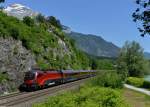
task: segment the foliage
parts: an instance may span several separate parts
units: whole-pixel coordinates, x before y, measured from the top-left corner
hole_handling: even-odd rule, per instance
[[[144,82],[144,79],[142,78],[132,77],[128,77],[127,80],[127,84],[130,84],[137,87],[142,87]]]
[[[4,0],[0,0],[0,3],[4,3],[6,1]]]
[[[128,84],[130,84],[137,87],[142,87],[143,88],[150,89],[150,81],[145,80],[142,78],[132,77],[128,77],[127,81],[125,82]]]
[[[33,107],[129,107],[124,101],[122,97],[120,92],[117,90],[110,89],[108,88],[92,87],[81,87],[79,91],[75,92],[76,91],[71,92],[67,92],[63,94],[57,96],[51,97],[45,102],[43,103],[34,105]]]
[[[116,62],[116,58],[112,58],[102,57],[93,56],[86,53],[86,55],[89,59],[89,61],[90,65],[93,70],[101,70],[99,69],[104,70],[114,70],[115,68]]]
[[[102,72],[98,72],[97,77],[92,79],[90,83],[90,85],[95,86],[107,87],[114,88],[122,88],[123,86],[123,80],[119,74],[118,75],[116,71],[100,71]]]
[[[59,20],[57,20],[54,16],[50,16],[47,18],[47,22],[48,22],[54,26],[60,29],[62,29],[62,26]]]
[[[121,58],[118,58],[117,63],[117,73],[120,74],[121,78],[125,81],[128,76],[128,71],[127,67],[126,62],[123,62]]]
[[[140,47],[139,43],[135,42],[136,41],[130,42],[127,41],[121,50],[118,60],[117,69],[118,67],[118,72],[120,72],[120,73],[125,75],[123,76],[128,76],[126,75],[136,77],[136,76],[141,77],[139,76],[144,76],[145,73],[148,72],[148,68],[147,70],[148,65],[149,64],[144,64],[148,62],[144,59],[143,52],[143,50],[141,46]],[[122,71],[119,69],[123,69],[123,71]],[[127,69],[127,74],[126,72]],[[147,67],[145,66],[147,65]]]
[[[44,23],[46,21],[45,18],[42,14],[38,14],[36,17],[36,21],[40,23]]]
[[[99,69],[112,70],[114,69],[113,61],[108,59],[91,59],[91,65],[92,69]]]
[[[23,18],[23,22],[29,26],[33,27],[34,25],[34,21],[31,17],[27,16]]]
[[[150,81],[144,80],[143,85],[142,87],[145,88],[150,89]]]
[[[5,81],[9,80],[8,75],[5,73],[0,73],[0,83],[4,81]]]
[[[136,0],[136,4],[138,5],[137,9],[135,11],[132,16],[133,16],[133,20],[138,23],[139,22],[140,27],[138,28],[141,33],[141,36],[145,37],[144,36],[144,35],[149,34],[150,34],[150,9],[149,11],[150,5],[150,0]]]

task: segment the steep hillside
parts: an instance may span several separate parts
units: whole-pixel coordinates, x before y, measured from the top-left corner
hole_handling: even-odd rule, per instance
[[[23,81],[23,72],[25,72],[29,70],[33,66],[39,67],[42,69],[89,69],[89,61],[87,57],[81,52],[76,49],[72,41],[72,40],[65,36],[61,29],[56,27],[57,24],[55,24],[57,20],[54,20],[55,18],[52,20],[49,20],[44,17],[40,16],[40,20],[37,19],[39,18],[34,19],[27,17],[22,21],[17,19],[17,18],[11,16],[7,16],[7,15],[1,12],[0,13],[0,94],[7,92],[15,91],[20,83]]]
[[[102,38],[99,36],[88,34],[84,34],[73,32],[67,34],[71,37],[71,38],[75,40],[75,43],[78,48],[83,51],[91,55],[97,56],[108,57],[117,57],[119,52],[119,47],[118,47],[112,43],[106,41]]]

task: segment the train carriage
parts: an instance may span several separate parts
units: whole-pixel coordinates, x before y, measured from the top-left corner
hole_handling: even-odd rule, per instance
[[[25,74],[24,82],[19,88],[21,91],[25,89],[26,90],[35,90],[43,88],[50,86],[56,85],[68,82],[77,80],[93,76],[95,75],[96,71],[88,70],[46,70],[42,71],[38,69],[35,69],[30,71]]]

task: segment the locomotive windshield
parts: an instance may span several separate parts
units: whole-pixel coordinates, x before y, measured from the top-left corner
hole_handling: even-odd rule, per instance
[[[35,73],[31,72],[27,72],[25,75],[24,81],[25,80],[33,80],[35,77]]]

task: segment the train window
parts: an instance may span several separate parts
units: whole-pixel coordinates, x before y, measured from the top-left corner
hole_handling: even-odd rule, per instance
[[[41,77],[42,75],[40,72],[37,76],[37,78]]]
[[[25,80],[33,80],[35,77],[35,73],[29,72],[28,71],[25,75],[24,81]]]

